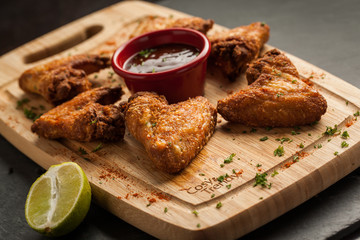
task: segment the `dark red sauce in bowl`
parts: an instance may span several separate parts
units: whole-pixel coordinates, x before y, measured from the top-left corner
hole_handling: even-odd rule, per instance
[[[186,100],[191,97],[199,96],[204,94],[204,89],[207,59],[210,53],[210,43],[204,34],[194,30],[179,28],[168,29],[160,30],[144,34],[130,40],[115,51],[112,60],[112,65],[115,72],[119,75],[124,78],[126,84],[131,93],[142,91],[152,91],[165,96],[170,103],[172,103]],[[133,70],[138,72],[132,72],[131,64],[141,65],[140,56],[132,63],[130,63],[138,54],[146,56],[152,60],[154,51],[150,49],[160,49],[160,52],[168,52],[170,45],[177,46],[173,49],[178,49],[178,46],[188,46],[192,51],[192,59],[181,64],[177,65],[172,68],[165,69],[162,63],[168,61],[167,56],[163,61],[162,55],[156,53],[154,57],[157,57],[161,63],[158,67],[162,70],[156,70],[154,66],[150,67],[145,70]]]
[[[156,46],[152,48],[142,50],[131,57],[125,62],[124,66],[125,70],[136,73],[152,73],[161,72],[173,69],[182,66],[196,58],[199,54],[199,50],[192,46],[183,44],[166,44],[164,45]]]

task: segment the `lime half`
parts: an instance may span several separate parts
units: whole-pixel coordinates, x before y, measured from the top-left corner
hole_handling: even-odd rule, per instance
[[[86,215],[89,209],[91,200],[91,189],[86,176],[80,166],[72,162],[66,162],[61,164],[52,166],[33,183],[28,194],[25,206],[25,216],[28,223],[34,230],[49,236],[59,236],[64,235],[75,229],[82,221]]]

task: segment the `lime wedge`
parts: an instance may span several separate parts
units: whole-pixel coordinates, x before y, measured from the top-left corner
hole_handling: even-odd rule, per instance
[[[80,166],[72,162],[66,162],[61,164],[52,166],[33,183],[28,194],[25,206],[25,216],[28,223],[34,230],[49,236],[59,236],[64,235],[75,229],[82,221],[86,215],[89,209],[91,200],[91,189],[86,176]]]

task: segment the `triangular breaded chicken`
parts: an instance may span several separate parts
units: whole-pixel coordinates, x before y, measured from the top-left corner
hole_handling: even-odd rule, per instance
[[[228,121],[241,123],[245,125],[256,127],[291,127],[309,124],[319,120],[326,111],[327,107],[327,103],[324,97],[314,88],[310,86],[300,79],[298,72],[292,63],[286,56],[276,49],[267,52],[262,58],[260,58],[250,65],[246,73],[248,81],[251,84],[246,88],[218,101],[217,111]]]
[[[38,119],[34,123],[31,128],[32,131],[43,137],[50,139],[66,138],[81,141],[104,140],[118,140],[123,138],[125,130],[125,125],[124,118],[121,107],[112,104],[120,99],[123,94],[122,88],[118,87],[114,88],[100,87],[82,93],[71,100],[60,105],[52,109],[48,112],[44,114]]]
[[[30,92],[38,94],[44,97],[47,102],[57,105],[71,99],[80,93],[91,89],[91,84],[87,78],[87,75],[101,70],[110,66],[110,58],[107,56],[92,54],[80,54],[54,60],[45,64],[39,65],[25,71],[19,78],[19,84],[20,88],[27,92]]]
[[[146,92],[140,92],[129,98],[127,108],[125,112],[125,119],[126,125],[130,133],[139,141],[143,144],[148,155],[157,168],[169,173],[175,173],[185,168],[190,162],[201,150],[213,134],[216,124],[217,115],[216,108],[205,98],[200,96],[178,103],[169,105],[164,96],[160,96],[154,93]]]
[[[151,16],[147,16],[139,20],[138,25],[130,36],[129,39],[145,33],[152,31],[170,28],[187,28],[199,31],[205,34],[212,28],[214,22],[210,19],[206,20],[198,17],[194,17],[180,18],[176,19],[172,17]]]
[[[268,41],[270,32],[269,26],[264,23],[259,22],[255,22],[246,26],[242,26],[226,31],[216,33],[208,37],[211,43],[211,51],[210,58],[232,82],[238,76],[243,71],[245,70],[247,64],[257,58],[263,45]]]

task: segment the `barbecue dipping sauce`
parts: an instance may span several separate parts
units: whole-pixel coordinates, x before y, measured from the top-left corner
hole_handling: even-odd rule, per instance
[[[151,73],[160,72],[176,68],[186,64],[194,59],[199,54],[199,50],[195,47],[183,44],[165,44],[167,45],[162,45],[152,48],[143,50],[137,53],[131,57],[126,61],[124,65],[126,70],[131,72],[140,73]]]

